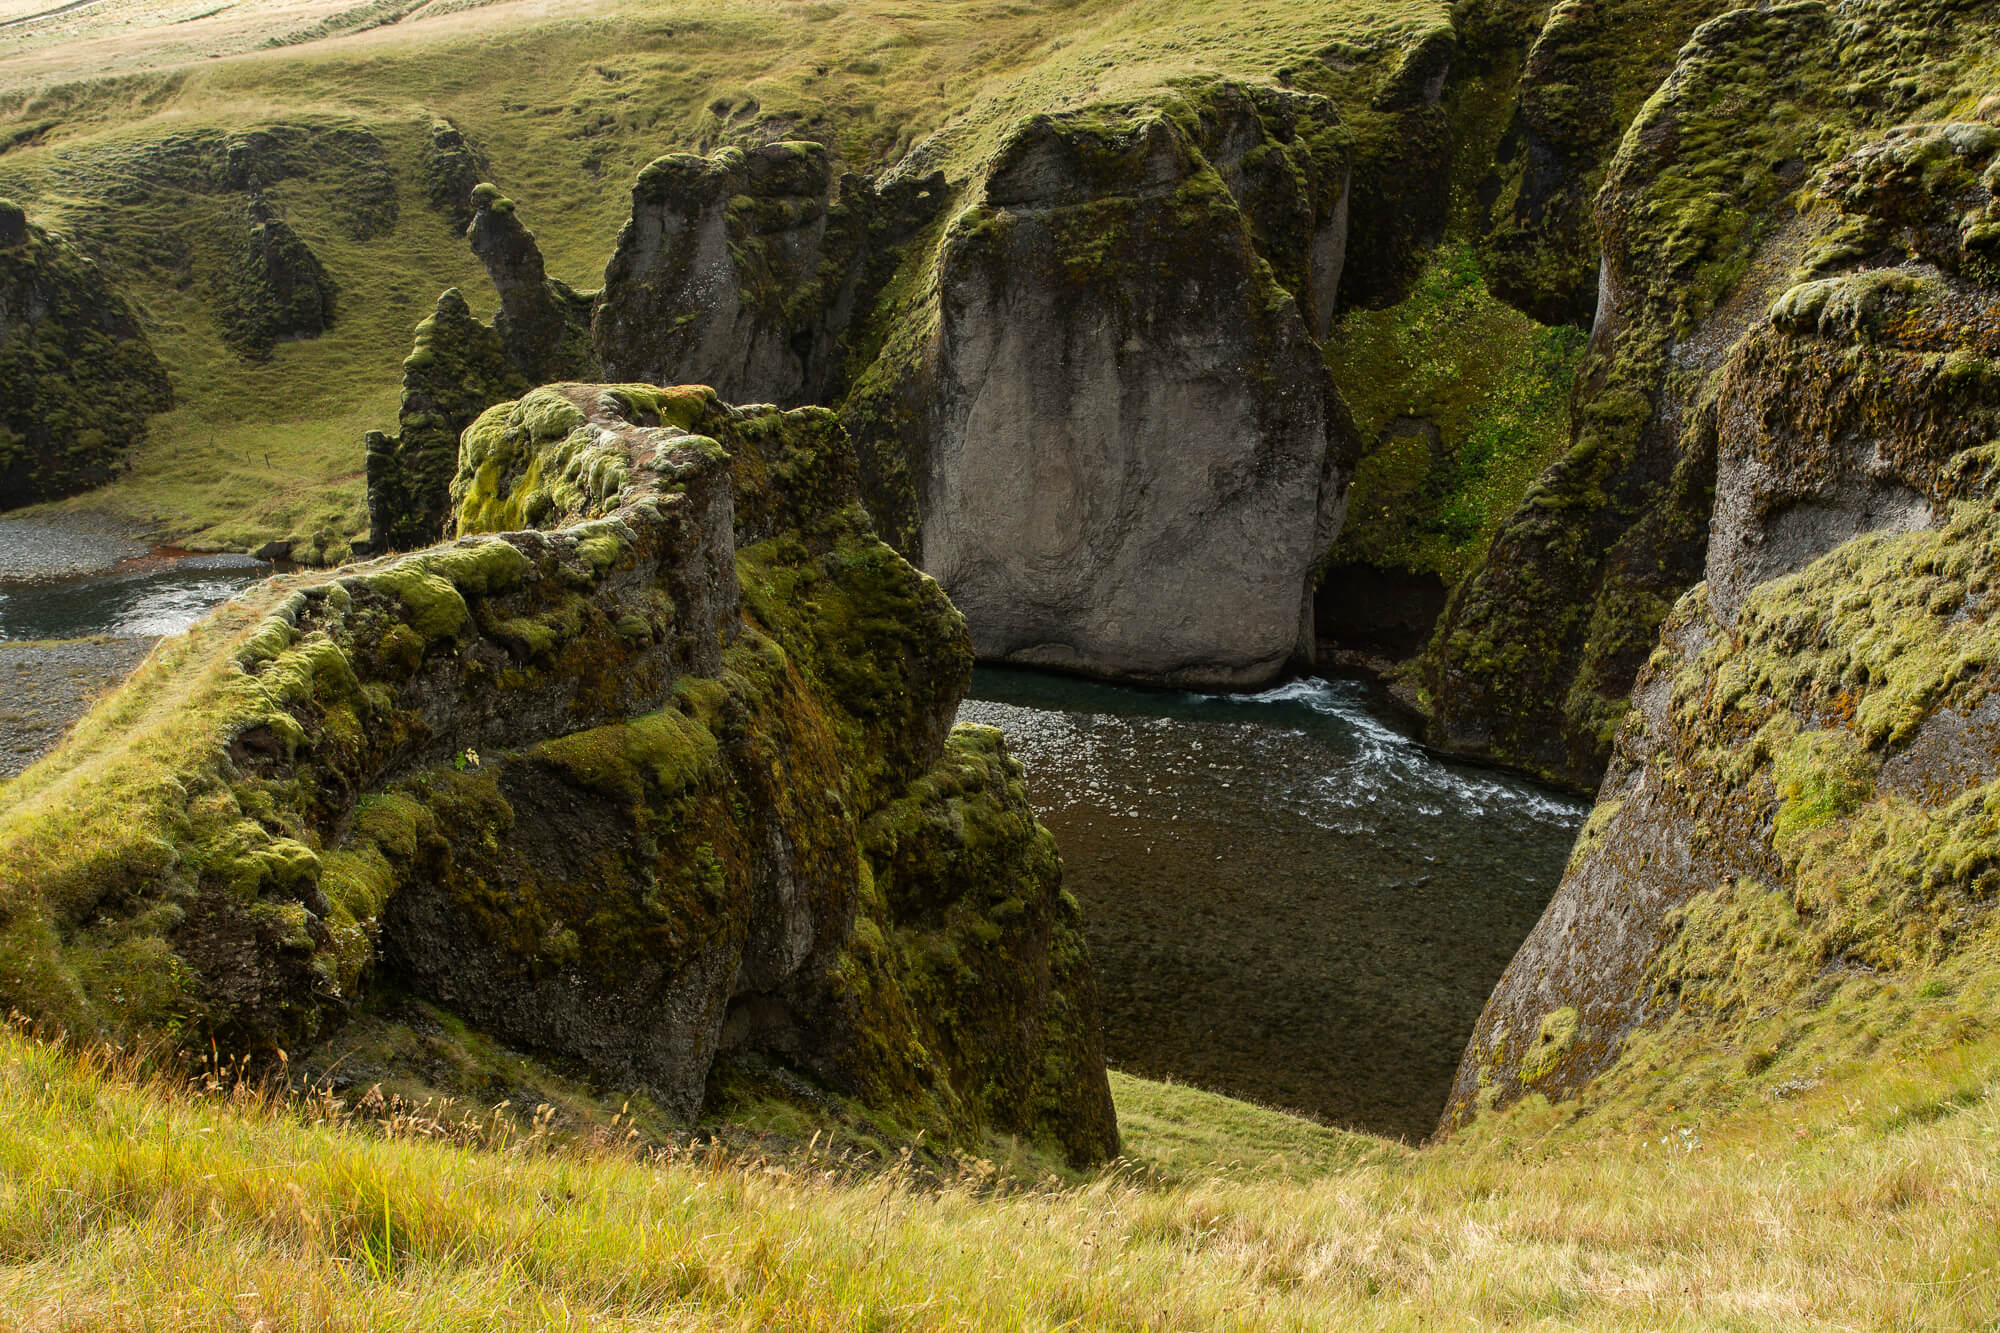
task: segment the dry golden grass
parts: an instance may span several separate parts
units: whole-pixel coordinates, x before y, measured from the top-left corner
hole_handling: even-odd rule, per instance
[[[1984,1328],[2000,1317],[2000,1104],[1990,1043],[1759,1114],[1638,1141],[1605,1124],[1544,1137],[1533,1108],[1458,1142],[1420,1151],[1334,1133],[1187,1090],[1118,1079],[1133,1160],[1082,1182],[999,1188],[980,1163],[942,1185],[898,1171],[858,1178],[806,1153],[781,1161],[736,1161],[706,1150],[635,1153],[604,1138],[569,1146],[541,1133],[464,1134],[412,1118],[370,1127],[370,1112],[277,1104],[246,1090],[203,1093],[9,1033],[0,1045],[0,1326],[23,1329],[674,1328]],[[1163,1119],[1206,1125],[1219,1165],[1159,1171],[1154,1129]]]

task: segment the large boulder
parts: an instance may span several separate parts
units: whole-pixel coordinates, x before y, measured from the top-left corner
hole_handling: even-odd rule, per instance
[[[1166,684],[1230,687],[1265,681],[1312,652],[1310,574],[1339,528],[1355,442],[1307,322],[1316,305],[1331,305],[1333,273],[1314,279],[1313,263],[1338,264],[1339,246],[1316,235],[1338,216],[1339,185],[1300,201],[1305,214],[1293,267],[1305,304],[1278,284],[1256,243],[1253,223],[1189,126],[1157,113],[1110,124],[1086,116],[1038,118],[1013,135],[988,174],[980,201],[956,220],[940,252],[937,320],[925,374],[933,395],[920,459],[921,561],[966,612],[981,658]],[[1236,121],[1262,140],[1263,128],[1252,111]]]

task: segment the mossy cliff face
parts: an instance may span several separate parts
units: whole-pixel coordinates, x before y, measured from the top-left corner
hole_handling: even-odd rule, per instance
[[[124,452],[143,435],[149,415],[171,406],[172,394],[165,370],[153,352],[130,306],[69,243],[31,224],[22,209],[0,199],[0,510],[70,494],[107,480]]]
[[[1674,63],[1677,51],[1700,23],[1740,6],[1731,0],[1565,0],[1549,7],[1526,52],[1517,101],[1483,189],[1491,195],[1491,225],[1480,240],[1481,257],[1495,294],[1546,324],[1588,324],[1596,303],[1600,264],[1592,204],[1625,130]]]
[[[1493,994],[1462,1064],[1446,1123],[1530,1093],[1604,1101],[1658,1094],[1670,1065],[1682,1083],[1737,1083],[1730,1097],[1805,1084],[1840,1062],[1961,1039],[1984,1004],[1995,954],[1987,919],[1996,856],[1992,558],[2000,535],[1993,442],[2000,424],[2000,273],[1983,230],[2000,211],[2000,131],[1984,123],[1903,126],[1822,173],[1797,281],[1734,350],[1704,411],[1720,462],[1706,581],[1677,604],[1639,681],[1600,798],[1555,900]]]
[[[747,149],[725,148],[708,157],[674,153],[647,166],[634,185],[632,215],[620,232],[593,327],[593,341],[609,374],[638,380],[708,383],[734,399],[788,404],[837,401],[845,388],[845,336],[870,312],[876,290],[894,269],[901,248],[946,202],[941,175],[878,183],[850,173],[837,181],[828,149],[816,142],[777,142]]]
[[[933,388],[920,455],[921,559],[967,614],[981,658],[1173,684],[1231,687],[1266,680],[1311,651],[1309,575],[1339,526],[1353,451],[1352,427],[1324,369],[1309,323],[1337,284],[1345,180],[1313,158],[1310,135],[1333,120],[1331,107],[1305,95],[1258,102],[1244,93],[1180,116],[1043,118],[1023,127],[998,158],[978,202],[954,222],[940,250],[937,322],[923,377]],[[1263,187],[1265,208],[1246,210],[1238,201]],[[1258,231],[1283,238],[1266,261]],[[1266,188],[1282,162],[1288,193]],[[1295,286],[1278,285],[1280,262]]]
[[[830,412],[728,408],[706,388],[558,385],[489,410],[467,431],[452,494],[458,540],[303,587],[263,590],[264,620],[234,607],[170,662],[154,663],[66,751],[7,789],[0,839],[10,893],[0,934],[0,987],[9,1003],[74,1028],[123,1035],[165,1030],[255,1056],[324,1038],[379,986],[416,993],[501,1039],[650,1095],[684,1118],[699,1112],[719,1056],[779,1058],[933,1142],[971,1145],[983,1130],[1034,1132],[1081,1162],[1115,1151],[1116,1139],[1073,904],[997,736],[948,730],[971,669],[963,625],[937,587],[875,539],[856,501],[852,454]],[[77,819],[95,831],[84,849],[62,832]]]
[[[1715,384],[1733,348],[1789,284],[1814,228],[1796,210],[1811,198],[1812,181],[1856,143],[1928,103],[1967,99],[1952,84],[1965,59],[1992,38],[1993,17],[1975,5],[1912,0],[1880,15],[1805,3],[1738,11],[1704,24],[1627,133],[1596,206],[1605,263],[1597,317],[1579,381],[1570,449],[1529,490],[1521,506],[1496,535],[1479,570],[1458,588],[1427,652],[1421,675],[1436,741],[1586,786],[1600,775],[1635,675],[1669,605],[1702,574],[1716,467]]]

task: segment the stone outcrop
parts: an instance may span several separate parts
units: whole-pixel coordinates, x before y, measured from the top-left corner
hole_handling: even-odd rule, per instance
[[[895,267],[902,246],[944,206],[947,191],[939,174],[878,183],[850,174],[836,180],[827,149],[815,142],[778,142],[750,149],[725,148],[707,157],[675,153],[649,164],[634,183],[632,214],[619,236],[593,326],[593,340],[608,374],[618,378],[709,383],[730,398],[785,404],[836,402],[844,389],[846,336],[871,310],[875,292]]]
[[[5,877],[25,889],[4,918],[4,1002],[76,1030],[129,1034],[166,1030],[252,1056],[311,1043],[385,986],[426,999],[494,1036],[694,1117],[720,1058],[773,1058],[939,1144],[974,1146],[985,1131],[1031,1134],[1081,1163],[1114,1153],[1117,1141],[1077,912],[997,732],[951,727],[972,663],[963,623],[934,584],[876,539],[857,501],[852,451],[829,411],[728,408],[705,388],[556,385],[486,411],[466,434],[451,494],[458,540],[314,583],[268,586],[134,679],[133,698],[198,682],[172,709],[84,723],[95,744],[146,756],[115,797],[59,763],[6,789]],[[59,827],[75,816],[97,831],[88,847],[65,846]]]
[[[128,449],[144,437],[148,416],[172,405],[170,382],[129,305],[70,243],[32,224],[21,208],[0,200],[0,510],[71,494],[109,479]]]
[[[451,516],[449,492],[458,464],[460,436],[488,407],[527,392],[530,386],[509,358],[498,334],[475,317],[456,288],[441,295],[434,313],[417,327],[413,350],[404,363],[399,429],[395,437],[371,430],[365,437],[365,468],[371,542],[380,550],[406,550],[429,545],[446,534]]]
[[[1021,129],[1001,152],[976,207],[960,217],[942,245],[937,326],[927,377],[934,391],[921,474],[921,559],[967,615],[981,658],[1171,684],[1227,687],[1263,682],[1311,651],[1310,572],[1339,527],[1353,439],[1309,327],[1311,261],[1328,256],[1311,223],[1297,228],[1306,307],[1276,283],[1255,244],[1251,222],[1188,128],[1161,114],[1122,125],[1044,117]],[[1334,218],[1338,188],[1297,202]]]
[[[1599,254],[1592,204],[1626,128],[1672,66],[1677,51],[1700,23],[1739,6],[1734,0],[1572,0],[1551,7],[1525,54],[1518,97],[1486,188],[1492,192],[1492,223],[1480,243],[1494,293],[1545,323],[1589,324],[1598,298]]]
[[[336,287],[320,260],[266,199],[254,196],[248,211],[248,229],[228,271],[227,302],[222,312],[223,338],[235,349],[250,359],[267,360],[278,342],[319,336],[334,324]]]
[[[488,183],[475,187],[470,198],[474,211],[466,236],[499,295],[501,305],[493,326],[510,362],[530,384],[591,376],[596,364],[588,338],[594,295],[577,293],[562,282],[548,277],[534,235],[518,217],[515,204]]]
[[[1817,227],[1794,284],[1737,345],[1700,420],[1719,459],[1705,582],[1679,602],[1638,682],[1597,806],[1554,902],[1497,987],[1466,1052],[1446,1123],[1530,1093],[1569,1097],[1593,1080],[1668,1063],[1684,1069],[1718,1047],[1743,1062],[1731,1076],[1781,1088],[1862,1051],[1859,1041],[1924,1019],[1911,997],[1921,972],[1942,995],[1991,933],[1985,919],[1996,841],[1992,553],[1998,533],[1993,443],[2000,426],[2000,129],[1980,122],[1902,126],[1822,173]],[[1866,1024],[1840,1021],[1841,1010],[1866,1009]]]

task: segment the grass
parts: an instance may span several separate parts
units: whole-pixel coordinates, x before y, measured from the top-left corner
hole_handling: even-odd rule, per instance
[[[0,1326],[22,1329],[949,1328],[1967,1328],[2000,1319],[2000,1047],[1990,1042],[1752,1114],[1654,1132],[1609,1122],[1546,1133],[1531,1107],[1451,1143],[1419,1151],[1346,1135],[1178,1088],[1119,1078],[1130,1159],[1082,1180],[1007,1181],[980,1161],[943,1180],[901,1169],[859,1174],[820,1149],[761,1159],[696,1145],[643,1149],[549,1133],[546,1113],[517,1124],[482,1110],[454,1123],[317,1099],[282,1104],[242,1086],[205,1091],[96,1052],[68,1052],[9,1031],[0,1048]],[[1275,1152],[1315,1164],[1309,1174],[1246,1166]]]
[[[368,32],[258,52],[243,43],[381,5],[274,5],[257,0],[184,23],[186,6],[113,0],[81,12],[60,42],[17,28],[0,35],[0,145],[0,189],[44,225],[75,235],[131,298],[174,378],[180,406],[158,418],[125,477],[70,503],[200,547],[249,548],[271,538],[364,532],[361,432],[394,426],[401,360],[440,290],[459,285],[482,317],[496,302],[462,240],[424,200],[419,158],[434,118],[449,117],[491,157],[494,177],[538,234],[551,274],[587,291],[598,287],[638,169],[665,151],[710,148],[770,123],[831,145],[839,168],[874,172],[896,162],[966,180],[1021,117],[1097,103],[1147,103],[1178,82],[1220,74],[1260,81],[1337,43],[1357,53],[1392,48],[1445,21],[1443,0],[1244,0],[941,0],[915,7],[886,1],[690,0],[643,6],[621,0],[548,8],[516,2],[445,12],[435,3]],[[305,123],[375,135],[394,178],[395,226],[359,240],[338,224],[343,199],[362,187],[353,164],[329,160],[271,192],[339,287],[334,328],[320,339],[281,345],[267,365],[248,362],[222,345],[214,298],[243,209],[242,194],[156,188],[134,197],[133,183],[159,180],[146,155],[170,136]],[[117,78],[70,82],[83,69],[125,71]]]

